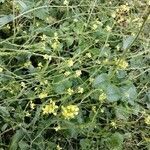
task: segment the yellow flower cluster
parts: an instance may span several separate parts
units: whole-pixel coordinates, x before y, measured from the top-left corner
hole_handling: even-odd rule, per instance
[[[100,94],[99,99],[101,101],[105,100],[107,97],[107,95],[103,92],[104,93]]]
[[[116,60],[115,64],[116,64],[118,68],[122,69],[126,69],[128,66],[128,62],[126,62],[126,61],[122,59],[117,59],[119,60]]]
[[[81,93],[81,95],[84,91],[85,90],[81,87],[78,87],[78,93]]]
[[[106,27],[106,31],[111,32],[112,30],[112,29],[108,24]]]
[[[64,118],[68,120],[74,118],[77,114],[78,116],[79,110],[78,106],[74,105],[69,105],[65,107],[63,105],[62,108],[62,114]]]
[[[96,30],[98,27],[103,25],[102,22],[98,21],[98,19],[95,19],[97,20],[93,23],[92,28],[94,30]]]
[[[57,148],[57,150],[62,150],[62,149],[58,143]]]
[[[70,59],[67,61],[67,65],[68,67],[72,67],[74,63],[72,59]]]
[[[54,127],[54,129],[57,133],[57,131],[61,130],[61,126],[59,125],[56,127]]]
[[[36,105],[31,101],[30,104],[30,108],[33,110],[34,109]]]
[[[72,73],[70,71],[66,71],[64,74],[66,77],[70,75]]]
[[[57,113],[58,106],[56,105],[54,101],[51,100],[49,104],[45,105],[42,109],[43,110],[43,114],[51,114],[56,115]]]
[[[46,97],[47,97],[48,94],[44,92],[43,92],[39,94],[39,98],[42,99]]]
[[[81,70],[76,70],[75,73],[76,73],[76,77],[78,77],[82,74]]]
[[[54,36],[54,40],[52,44],[51,43],[51,47],[55,50],[59,47],[60,43],[58,40],[58,35],[55,31]]]
[[[150,116],[149,114],[146,118],[145,116],[145,123],[148,125],[150,125]]]
[[[67,91],[68,94],[71,95],[74,93],[73,89],[69,88]]]
[[[44,57],[43,58],[46,60],[51,60],[51,56],[50,56],[46,54],[42,56]]]
[[[89,59],[90,58],[92,57],[91,53],[86,53],[86,55]]]
[[[4,71],[2,70],[4,69],[0,67],[0,72]]]
[[[116,130],[117,127],[117,124],[113,121],[111,122],[112,128],[113,126]]]
[[[128,4],[124,5],[120,5],[120,7],[116,9],[116,12],[112,13],[112,17],[115,18],[116,22],[120,25],[122,26],[126,26],[128,22],[127,18],[128,14],[128,13],[130,9],[128,5]]]

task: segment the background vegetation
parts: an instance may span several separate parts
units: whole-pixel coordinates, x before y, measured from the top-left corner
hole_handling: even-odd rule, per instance
[[[80,0],[4,0],[0,0],[0,150],[61,150],[102,150],[150,150],[150,91],[149,87],[150,71],[149,67],[150,63],[149,51],[150,45],[150,27],[149,12],[150,1],[148,0]]]

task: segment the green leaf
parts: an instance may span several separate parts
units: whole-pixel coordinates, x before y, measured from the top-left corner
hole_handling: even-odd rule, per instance
[[[27,10],[28,10],[28,6],[22,1],[21,0],[17,0],[17,1],[19,4],[21,12],[23,12]]]
[[[110,84],[109,84],[106,90],[107,99],[109,102],[113,102],[118,101],[121,97],[120,91],[118,87],[114,85]]]
[[[118,105],[120,106],[115,107],[115,112],[117,119],[127,120],[128,119],[131,112],[130,112],[128,108],[121,106],[123,105]]]
[[[68,47],[72,45],[74,41],[74,39],[71,35],[70,37],[67,37],[66,42]]]
[[[94,57],[98,57],[100,54],[100,49],[98,48],[93,48],[88,50]]]
[[[84,150],[90,149],[91,144],[91,140],[87,139],[81,139],[80,142],[81,149]]]
[[[24,141],[21,141],[18,143],[20,150],[25,150],[29,149],[29,145]]]
[[[0,18],[0,27],[3,26],[8,23],[12,21],[13,21],[13,15],[4,15],[4,16]]]
[[[4,0],[0,0],[0,3],[4,3],[6,1]]]
[[[129,85],[122,86],[121,89],[122,96],[122,100],[124,100],[133,105],[134,103],[134,101],[137,97],[137,93],[136,88],[133,84],[127,84]]]
[[[125,70],[118,70],[116,74],[117,76],[117,78],[121,79],[126,77],[127,74]]]
[[[54,89],[55,93],[59,93],[57,94],[62,93],[63,93],[65,89],[65,86],[62,84],[56,84],[55,86],[54,84]]]
[[[7,117],[11,116],[10,115],[9,112],[6,107],[0,106],[0,114],[2,114],[2,116]]]
[[[54,91],[59,94],[63,93],[64,91],[72,86],[72,82],[67,79],[67,80],[60,79],[60,82],[55,83],[54,86]],[[62,80],[64,81],[61,81]]]
[[[21,140],[24,135],[23,131],[20,129],[21,130],[17,130],[15,134],[12,138],[11,143],[9,149],[10,150],[17,150],[18,148],[18,144],[20,140]]]
[[[122,150],[122,146],[124,138],[123,135],[119,134],[121,133],[115,132],[109,139],[108,137],[107,144],[108,148],[111,150]]]
[[[123,49],[126,49],[130,46],[134,39],[135,38],[131,36],[127,36],[129,37],[123,38]]]
[[[48,10],[46,9],[40,9],[36,11],[35,10],[33,14],[36,15],[34,16],[42,20],[46,21],[46,17],[47,19],[49,17]]]
[[[100,88],[104,89],[108,86],[109,82],[109,79],[107,74],[105,73],[101,73],[103,74],[98,75],[93,82],[93,87],[96,88]]]

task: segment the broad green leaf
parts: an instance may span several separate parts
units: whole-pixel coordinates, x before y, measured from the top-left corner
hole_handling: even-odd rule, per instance
[[[107,100],[110,102],[114,102],[119,100],[121,98],[120,89],[116,86],[112,84],[109,84],[107,88],[106,89]]]
[[[108,137],[107,144],[107,145],[110,150],[122,150],[122,146],[124,138],[123,135],[117,132],[115,132],[109,139]]]
[[[125,78],[125,77],[127,74],[125,70],[118,70],[116,74],[119,79]]]
[[[135,38],[131,36],[127,36],[129,37],[123,38],[123,49],[126,49],[130,46],[134,39]]]
[[[81,149],[84,150],[90,149],[91,144],[91,140],[87,139],[81,139],[80,142]]]
[[[21,0],[17,0],[18,4],[19,2],[21,12],[23,12],[27,10],[28,8],[28,6]]]
[[[4,3],[6,1],[4,0],[0,0],[0,3]]]
[[[131,112],[128,108],[122,106],[122,105],[118,105],[120,106],[115,107],[115,112],[117,119],[127,120],[128,119]]]
[[[0,114],[4,117],[9,117],[10,116],[9,112],[6,107],[0,106]]]
[[[61,82],[61,80],[60,78],[60,82],[59,82],[55,84],[54,85],[54,91],[59,94],[64,92],[64,91],[72,86],[72,82],[68,80],[65,80]]]
[[[46,20],[45,21],[47,20],[45,19],[49,17],[48,10],[46,9],[40,9],[32,13],[36,16],[34,17],[37,17],[42,20]]]
[[[65,89],[65,86],[62,84],[58,84],[54,85],[54,91],[57,93],[63,93]]]
[[[107,74],[105,73],[101,73],[103,74],[98,75],[93,82],[93,87],[96,88],[102,88],[102,89],[106,88],[109,82],[109,79]]]
[[[129,84],[121,87],[122,100],[124,100],[133,105],[136,98],[137,98],[137,93],[136,88],[133,84]]]
[[[11,143],[9,149],[10,150],[17,150],[18,148],[18,144],[20,140],[21,140],[24,135],[23,131],[20,129],[19,131],[18,129],[12,138]]]
[[[93,48],[88,50],[94,57],[98,57],[100,54],[100,49],[98,48]]]
[[[13,15],[4,15],[4,16],[0,18],[0,27],[3,26],[8,23],[12,21],[13,21]]]
[[[21,141],[18,143],[20,150],[25,150],[29,149],[29,145],[24,141]]]
[[[70,37],[67,37],[66,42],[68,47],[72,45],[74,41],[74,39],[71,35]]]

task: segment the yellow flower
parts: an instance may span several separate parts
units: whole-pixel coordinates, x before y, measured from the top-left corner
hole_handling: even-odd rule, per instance
[[[96,24],[102,26],[104,24],[100,21],[96,20]]]
[[[74,91],[72,90],[74,89],[69,88],[67,91],[68,94],[71,95],[72,95]]]
[[[103,108],[100,110],[102,114],[103,112],[104,114],[104,108]]]
[[[24,115],[28,117],[32,115],[27,111],[25,112],[26,114]]]
[[[117,44],[116,48],[119,52],[120,49],[120,46],[118,45]]]
[[[58,144],[57,146],[57,150],[62,150],[62,149]]]
[[[91,54],[91,53],[86,53],[86,55],[89,59],[90,58],[92,57]]]
[[[105,64],[109,64],[109,61],[110,60],[106,59],[102,62]]]
[[[76,77],[78,77],[82,74],[81,70],[76,70],[75,73],[76,73]]]
[[[54,101],[51,100],[49,104],[45,105],[42,109],[43,110],[43,114],[51,114],[56,115],[57,113],[58,106],[56,105]]]
[[[113,120],[111,123],[112,127],[117,128],[117,126],[115,122]]]
[[[128,63],[124,60],[122,59],[118,59],[117,61],[116,59],[116,64],[118,68],[122,69],[126,69],[128,67]]]
[[[54,128],[55,131],[58,131],[62,128],[58,125],[59,126],[55,127]]]
[[[96,112],[96,106],[92,106],[92,110],[95,114]]]
[[[70,71],[66,71],[64,74],[66,76],[68,76],[72,73]]]
[[[4,71],[2,70],[4,69],[0,67],[0,72]]]
[[[46,97],[47,97],[48,94],[43,92],[39,94],[39,98],[42,99]]]
[[[44,33],[43,36],[41,38],[42,41],[45,41],[47,37]]]
[[[43,67],[42,63],[40,63],[42,62],[38,63],[38,67],[41,67],[39,68]]]
[[[25,67],[29,67],[31,64],[31,62],[29,61],[25,63],[24,64]]]
[[[56,31],[54,34],[54,38],[57,42],[58,40],[58,33]]]
[[[111,27],[107,25],[106,27],[106,31],[111,32],[112,28]]]
[[[95,79],[90,77],[89,79],[90,83],[93,83],[94,80]]]
[[[101,95],[100,93],[99,100],[101,101],[105,100],[107,97],[108,96],[104,93],[102,93]]]
[[[43,58],[46,60],[51,60],[51,56],[50,56],[46,54],[42,56],[44,57]]]
[[[145,119],[145,123],[148,125],[150,125],[150,115],[148,115]]]
[[[67,120],[74,118],[77,114],[78,116],[79,110],[78,106],[74,105],[69,105],[65,107],[63,105],[62,108],[62,114],[65,119],[69,119]]]
[[[130,8],[129,7],[127,3],[126,5],[122,5],[120,6],[120,10],[125,11],[127,11],[128,12]]]
[[[10,29],[11,28],[9,24],[7,24],[6,28],[7,26],[7,29]]]
[[[36,105],[31,101],[30,104],[30,108],[33,110],[34,109]]]
[[[69,59],[67,62],[68,67],[72,67],[74,63],[72,59]]]
[[[21,82],[21,85],[24,89],[26,87],[25,82]]]
[[[68,5],[70,3],[66,0],[64,0],[63,4],[66,5]]]
[[[78,87],[78,93],[81,93],[81,95],[84,91],[85,90],[81,87]]]
[[[77,22],[78,22],[78,19],[76,18],[72,21]]]
[[[54,41],[56,42],[52,43],[51,47],[55,50],[57,49],[59,45],[59,41]]]
[[[112,18],[115,18],[116,16],[116,12],[114,12],[111,14]]]
[[[92,29],[95,30],[99,27],[98,26],[97,24],[93,24]]]

